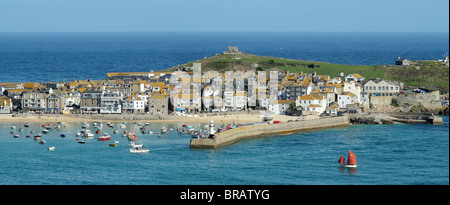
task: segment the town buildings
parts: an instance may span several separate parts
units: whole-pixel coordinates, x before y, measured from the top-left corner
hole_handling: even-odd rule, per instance
[[[139,115],[146,115],[159,116],[174,113],[223,112],[246,110],[265,110],[275,114],[286,114],[297,113],[319,115],[336,115],[340,112],[358,112],[370,108],[372,99],[377,96],[384,97],[393,97],[399,93],[402,88],[402,83],[380,80],[367,80],[360,74],[350,74],[344,77],[331,77],[327,75],[318,75],[314,73],[268,73],[265,75],[249,75],[243,79],[238,79],[234,76],[240,75],[235,71],[231,79],[225,79],[226,73],[210,72],[208,76],[192,76],[192,72],[171,73],[159,72],[121,73],[108,73],[106,80],[77,80],[61,83],[1,83],[2,97],[2,114],[14,109],[24,111],[52,113],[62,113],[69,110],[74,113],[91,114],[112,114],[131,113]],[[193,67],[197,70],[201,69],[201,63],[195,63]],[[237,52],[232,49],[228,52]]]

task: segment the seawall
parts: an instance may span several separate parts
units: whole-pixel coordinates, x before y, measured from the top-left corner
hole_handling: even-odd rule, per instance
[[[288,134],[292,132],[299,131],[328,128],[337,127],[348,126],[350,122],[349,118],[346,114],[346,116],[327,118],[315,119],[302,121],[290,122],[285,122],[277,124],[263,124],[246,126],[240,127],[224,132],[219,133],[215,135],[215,139],[205,139],[197,138],[191,139],[190,143],[190,147],[196,149],[213,149],[222,146],[232,144],[239,140],[244,139],[258,137],[266,135],[279,135]]]

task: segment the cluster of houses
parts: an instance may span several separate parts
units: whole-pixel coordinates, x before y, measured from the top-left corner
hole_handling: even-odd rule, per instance
[[[75,80],[68,82],[23,83],[0,83],[0,113],[9,113],[13,110],[25,112],[53,113],[68,114],[72,113],[93,114],[112,114],[131,113],[153,115],[165,115],[175,112],[193,113],[198,112],[225,112],[239,110],[266,110],[275,114],[292,114],[300,111],[304,114],[322,115],[336,115],[341,112],[361,112],[370,107],[371,100],[375,98],[389,98],[399,93],[403,86],[401,83],[381,80],[367,80],[359,74],[350,74],[346,76],[334,77],[312,73],[276,73],[275,77],[267,75],[267,81],[261,82],[250,76],[243,79],[224,80],[226,77],[224,73],[214,73],[209,76],[199,76],[192,73],[184,72],[185,76],[167,72],[144,72],[140,73],[108,73],[106,80]],[[200,63],[194,63],[194,70],[202,68]],[[268,85],[262,90],[257,83],[262,83]]]

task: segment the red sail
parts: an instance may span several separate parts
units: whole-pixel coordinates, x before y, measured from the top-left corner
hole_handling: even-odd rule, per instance
[[[356,157],[354,153],[349,150],[348,158],[347,163],[347,165],[354,165],[358,164],[356,162]]]
[[[345,159],[343,155],[341,155],[340,159],[337,161],[341,164],[344,164]]]

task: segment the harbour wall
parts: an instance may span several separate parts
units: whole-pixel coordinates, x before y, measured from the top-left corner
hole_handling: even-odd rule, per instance
[[[256,125],[244,126],[229,130],[225,132],[218,133],[215,135],[215,139],[209,139],[193,138],[190,143],[190,147],[196,149],[213,149],[222,146],[232,144],[241,139],[253,138],[268,135],[278,135],[289,134],[296,131],[303,131],[308,130],[329,128],[336,127],[348,126],[350,122],[349,117],[346,115],[344,116],[300,121],[279,123],[277,124],[260,124]]]

